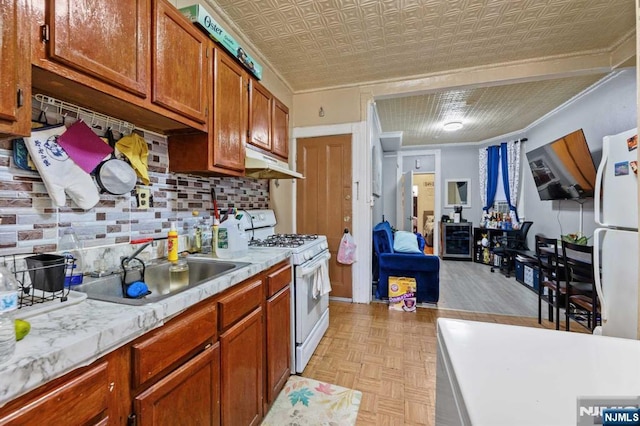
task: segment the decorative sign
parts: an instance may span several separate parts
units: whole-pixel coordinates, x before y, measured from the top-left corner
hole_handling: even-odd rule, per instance
[[[262,79],[262,66],[246,53],[244,49],[214,20],[204,7],[197,4],[178,9],[179,11],[192,22],[196,23],[203,30],[215,41],[225,48],[229,53],[239,60],[241,64],[253,74],[257,79]]]

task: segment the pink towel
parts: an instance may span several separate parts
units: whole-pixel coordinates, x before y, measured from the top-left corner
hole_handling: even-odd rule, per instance
[[[82,121],[75,121],[63,134],[59,136],[57,142],[66,152],[73,161],[83,170],[87,173],[91,173],[101,161],[114,150],[101,139]]]

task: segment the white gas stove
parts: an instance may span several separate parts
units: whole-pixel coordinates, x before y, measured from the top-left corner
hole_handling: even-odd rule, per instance
[[[322,281],[329,285],[328,270],[328,263],[330,256],[326,237],[322,235],[292,234],[275,234],[276,219],[273,210],[250,210],[241,212],[243,216],[240,220],[249,241],[249,248],[258,248],[289,249],[292,253],[291,262],[293,266],[292,307],[292,337],[292,358],[294,362],[292,368],[293,373],[302,373],[304,369],[328,327],[329,321],[329,297],[326,287],[318,292],[318,284]]]
[[[239,211],[244,214],[241,220],[249,241],[249,247],[289,248],[292,252],[292,265],[300,265],[312,259],[322,252],[328,250],[328,244],[325,235],[307,234],[275,234],[275,228],[276,220],[273,210],[251,210],[247,211]]]

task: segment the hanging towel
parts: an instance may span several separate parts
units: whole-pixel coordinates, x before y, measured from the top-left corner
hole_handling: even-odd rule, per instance
[[[30,137],[25,137],[24,142],[34,163],[55,206],[65,206],[66,202],[65,191],[78,207],[86,210],[90,209],[98,203],[100,196],[93,180],[90,175],[80,168],[57,142],[57,138],[66,131],[66,127],[62,124],[57,126],[45,127],[32,130]]]
[[[315,271],[313,279],[313,283],[312,294],[315,300],[319,295],[322,296],[328,293],[332,290],[328,271],[328,267],[326,263],[322,262],[319,267]]]
[[[83,170],[90,174],[106,157],[112,153],[113,149],[102,141],[94,132],[91,128],[82,121],[79,120],[74,123],[58,138],[57,142],[65,151],[72,160]]]
[[[144,138],[135,133],[123,137],[115,144],[118,151],[125,155],[136,172],[137,176],[141,179],[144,185],[149,185],[150,182],[148,174],[148,145]]]

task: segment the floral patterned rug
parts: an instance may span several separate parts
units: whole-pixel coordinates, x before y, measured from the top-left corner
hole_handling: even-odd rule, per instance
[[[307,425],[327,425],[344,426],[355,425],[362,394],[362,392],[298,376],[293,375],[288,380],[262,423],[262,426]]]

